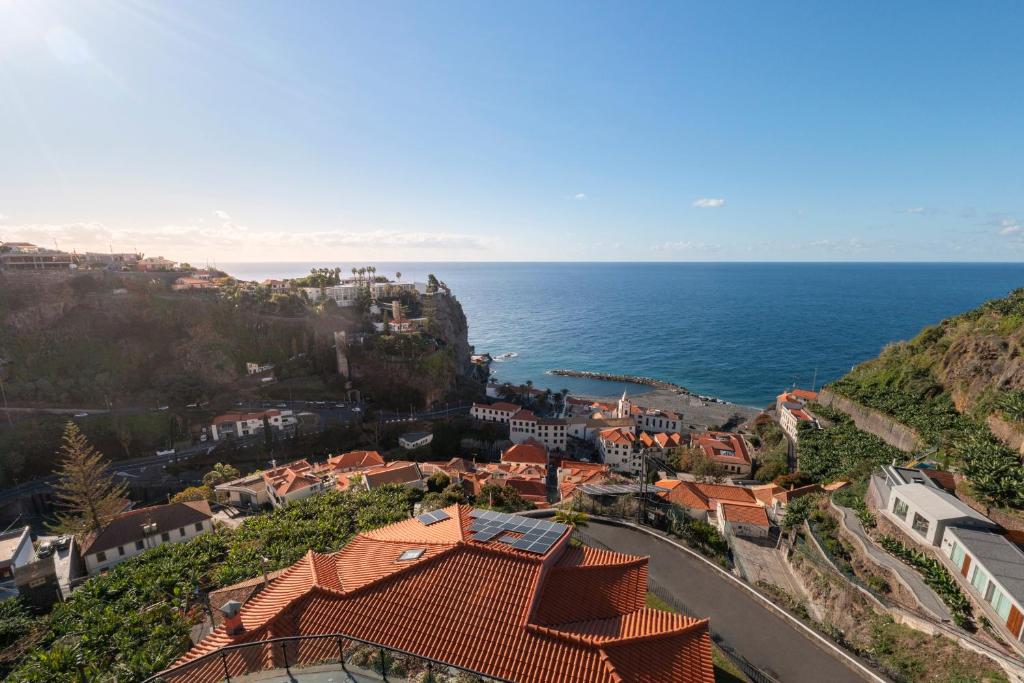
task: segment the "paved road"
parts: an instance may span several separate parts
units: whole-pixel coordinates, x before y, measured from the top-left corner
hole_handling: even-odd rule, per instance
[[[937,619],[948,622],[952,620],[952,616],[944,602],[925,583],[921,575],[896,558],[875,545],[874,541],[868,536],[855,512],[848,508],[837,505],[835,506],[842,514],[845,527],[860,540],[864,549],[878,564],[891,570],[899,576],[903,583],[914,595],[916,599],[923,609]]]
[[[755,598],[699,560],[661,540],[636,530],[593,522],[585,532],[616,551],[650,556],[650,576],[677,596],[685,605],[696,613],[710,616],[712,629],[753,664],[775,674],[784,683],[860,683],[866,679],[849,668],[787,620],[766,608]]]

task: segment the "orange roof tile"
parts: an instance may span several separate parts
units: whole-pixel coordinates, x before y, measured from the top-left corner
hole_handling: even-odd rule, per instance
[[[385,461],[379,452],[360,450],[329,457],[326,462],[321,465],[322,468],[337,472],[380,465],[384,465]]]
[[[179,661],[189,662],[227,645],[285,636],[342,633],[504,679],[527,683],[622,683],[626,681],[678,683],[712,683],[714,679],[708,622],[644,608],[648,559],[588,548],[570,548],[567,532],[546,555],[533,555],[502,544],[467,541],[465,533],[472,519],[466,506],[447,507],[450,518],[425,527],[415,518],[357,536],[345,549],[328,556],[310,552],[242,606],[240,616],[245,631],[233,636],[219,626]],[[178,674],[164,673],[169,682],[209,683],[223,679],[225,663],[238,674],[246,662],[211,657]],[[424,549],[422,557],[399,563],[402,550]],[[293,665],[302,665],[303,648],[299,648]],[[309,652],[311,660],[321,653]]]
[[[747,503],[753,503],[757,500],[750,489],[743,487],[695,482],[682,481],[671,489],[666,497],[669,501],[687,508],[709,511],[715,509],[717,500]]]
[[[615,427],[602,430],[598,436],[603,440],[609,441],[618,445],[625,445],[633,443],[637,438],[635,434],[631,432],[618,427]]]
[[[761,526],[766,528],[770,526],[766,510],[764,507],[757,505],[726,503],[722,503],[721,508],[726,521]]]
[[[501,459],[503,463],[522,463],[544,465],[548,465],[548,453],[546,448],[541,444],[535,441],[528,441],[528,442],[516,444],[505,450],[502,454]]]

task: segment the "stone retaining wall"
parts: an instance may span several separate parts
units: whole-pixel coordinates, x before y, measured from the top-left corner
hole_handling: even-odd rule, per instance
[[[915,431],[909,427],[876,410],[864,406],[848,398],[835,393],[828,388],[824,388],[819,393],[818,402],[849,415],[859,429],[877,436],[891,446],[908,453],[920,450],[923,446],[923,441]]]

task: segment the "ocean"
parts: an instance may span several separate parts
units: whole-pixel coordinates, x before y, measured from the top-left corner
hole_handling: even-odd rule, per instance
[[[379,273],[422,281],[431,272],[450,286],[464,308],[469,324],[469,339],[478,352],[515,355],[492,365],[496,379],[595,395],[621,394],[622,384],[547,375],[548,370],[559,368],[648,376],[680,384],[695,392],[750,406],[764,406],[789,385],[818,387],[845,374],[851,367],[874,356],[889,342],[910,338],[923,327],[1024,286],[1024,264],[846,263],[373,263]],[[219,266],[236,277],[255,279],[301,276],[315,265],[350,268],[354,263],[239,263]],[[643,393],[642,387],[630,386],[631,393]]]

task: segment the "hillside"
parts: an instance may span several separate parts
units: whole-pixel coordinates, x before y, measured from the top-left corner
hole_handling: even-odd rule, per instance
[[[875,359],[862,364],[829,386],[833,392],[881,413],[914,430],[927,455],[964,476],[965,492],[996,506],[1024,509],[1024,470],[1020,456],[1024,435],[1024,360],[1020,357],[1024,342],[1024,288],[1001,299],[992,300],[974,310],[950,318],[925,329],[910,341],[891,344]]]

